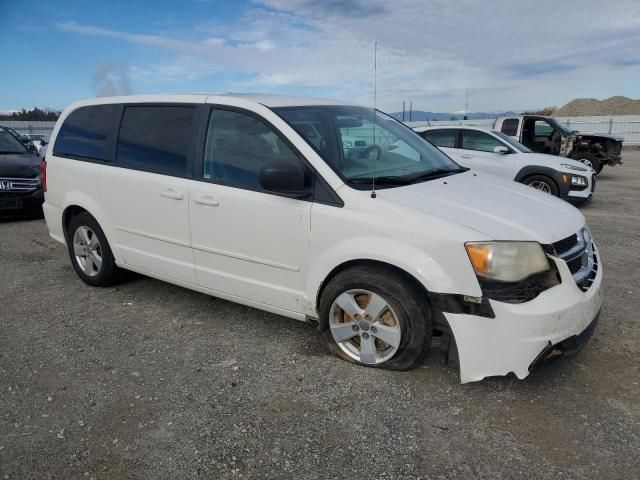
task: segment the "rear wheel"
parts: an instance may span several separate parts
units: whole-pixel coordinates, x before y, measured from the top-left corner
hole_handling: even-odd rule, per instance
[[[576,160],[595,170],[596,174],[599,174],[602,170],[604,166],[600,158],[594,155],[590,154],[579,154]]]
[[[420,362],[429,349],[432,333],[432,319],[424,293],[406,278],[391,271],[369,267],[355,267],[340,273],[329,282],[322,295],[319,308],[324,341],[330,351],[339,358],[366,366],[400,370],[410,369]]]
[[[523,181],[524,184],[542,192],[557,196],[559,195],[559,191],[557,186],[553,179],[544,175],[534,175],[527,178]]]
[[[116,265],[112,252],[105,236],[98,222],[87,212],[82,212],[72,218],[67,231],[67,243],[69,255],[73,266],[79,277],[86,283],[92,286],[107,286],[112,284],[119,278],[120,270]]]

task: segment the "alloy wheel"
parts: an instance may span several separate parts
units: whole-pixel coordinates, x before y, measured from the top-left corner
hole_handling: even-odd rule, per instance
[[[580,159],[577,160],[582,163],[588,167],[591,168],[593,168],[593,165],[590,159],[584,158]]]
[[[98,237],[93,230],[85,226],[81,226],[76,229],[73,238],[73,249],[76,261],[82,271],[87,275],[91,277],[95,276],[99,274],[102,266],[102,249]]]
[[[545,193],[551,194],[552,192],[551,186],[546,182],[538,180],[537,180],[527,184],[531,187]]]
[[[334,301],[330,310],[329,327],[334,340],[341,350],[353,359],[362,363],[373,365],[383,363],[393,357],[399,348],[401,340],[401,329],[398,317],[389,303],[380,295],[367,290],[353,289],[341,293]]]

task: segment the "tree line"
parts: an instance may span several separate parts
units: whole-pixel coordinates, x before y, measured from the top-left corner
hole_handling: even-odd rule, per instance
[[[36,107],[29,110],[24,109],[24,108],[17,112],[13,112],[12,114],[0,114],[0,120],[29,121],[56,121],[60,114],[60,112],[48,111],[40,109]]]

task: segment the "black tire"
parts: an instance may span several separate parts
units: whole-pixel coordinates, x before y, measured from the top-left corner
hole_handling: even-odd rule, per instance
[[[583,154],[578,154],[575,159],[576,160],[582,163],[586,163],[585,160],[591,164],[590,167],[594,169],[596,174],[599,174],[602,170],[604,166],[600,158],[592,154],[585,153]]]
[[[86,284],[97,287],[105,287],[113,284],[119,280],[121,271],[117,266],[112,252],[105,235],[97,221],[88,212],[82,212],[71,218],[67,231],[67,244],[69,256],[74,269],[78,275]],[[90,275],[85,272],[79,263],[74,252],[74,236],[77,230],[82,227],[87,227],[98,238],[100,254],[102,261],[99,269],[96,269],[96,274]]]
[[[533,175],[523,180],[523,184],[537,188],[537,185],[543,184],[548,186],[548,191],[540,189],[544,192],[555,196],[559,196],[559,189],[557,185],[553,179],[545,175]]]
[[[408,370],[418,365],[429,351],[433,328],[431,311],[424,292],[408,279],[390,269],[367,266],[357,266],[339,273],[331,280],[323,291],[319,306],[320,325],[323,341],[330,352],[343,360],[365,366],[395,370]],[[339,295],[350,290],[360,289],[369,291],[383,297],[396,314],[401,332],[399,345],[394,355],[382,363],[363,363],[345,353],[335,341],[331,332],[329,319],[333,303]]]

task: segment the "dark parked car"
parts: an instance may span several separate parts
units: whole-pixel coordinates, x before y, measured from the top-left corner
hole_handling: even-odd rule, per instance
[[[7,131],[19,141],[32,153],[37,154],[38,150],[35,144],[34,144],[29,136],[20,134],[15,130],[11,128],[4,126],[0,126],[0,128]]]
[[[44,198],[43,188],[41,180],[41,160],[26,148],[23,144],[4,128],[0,126],[0,216],[20,214],[41,215]]]

